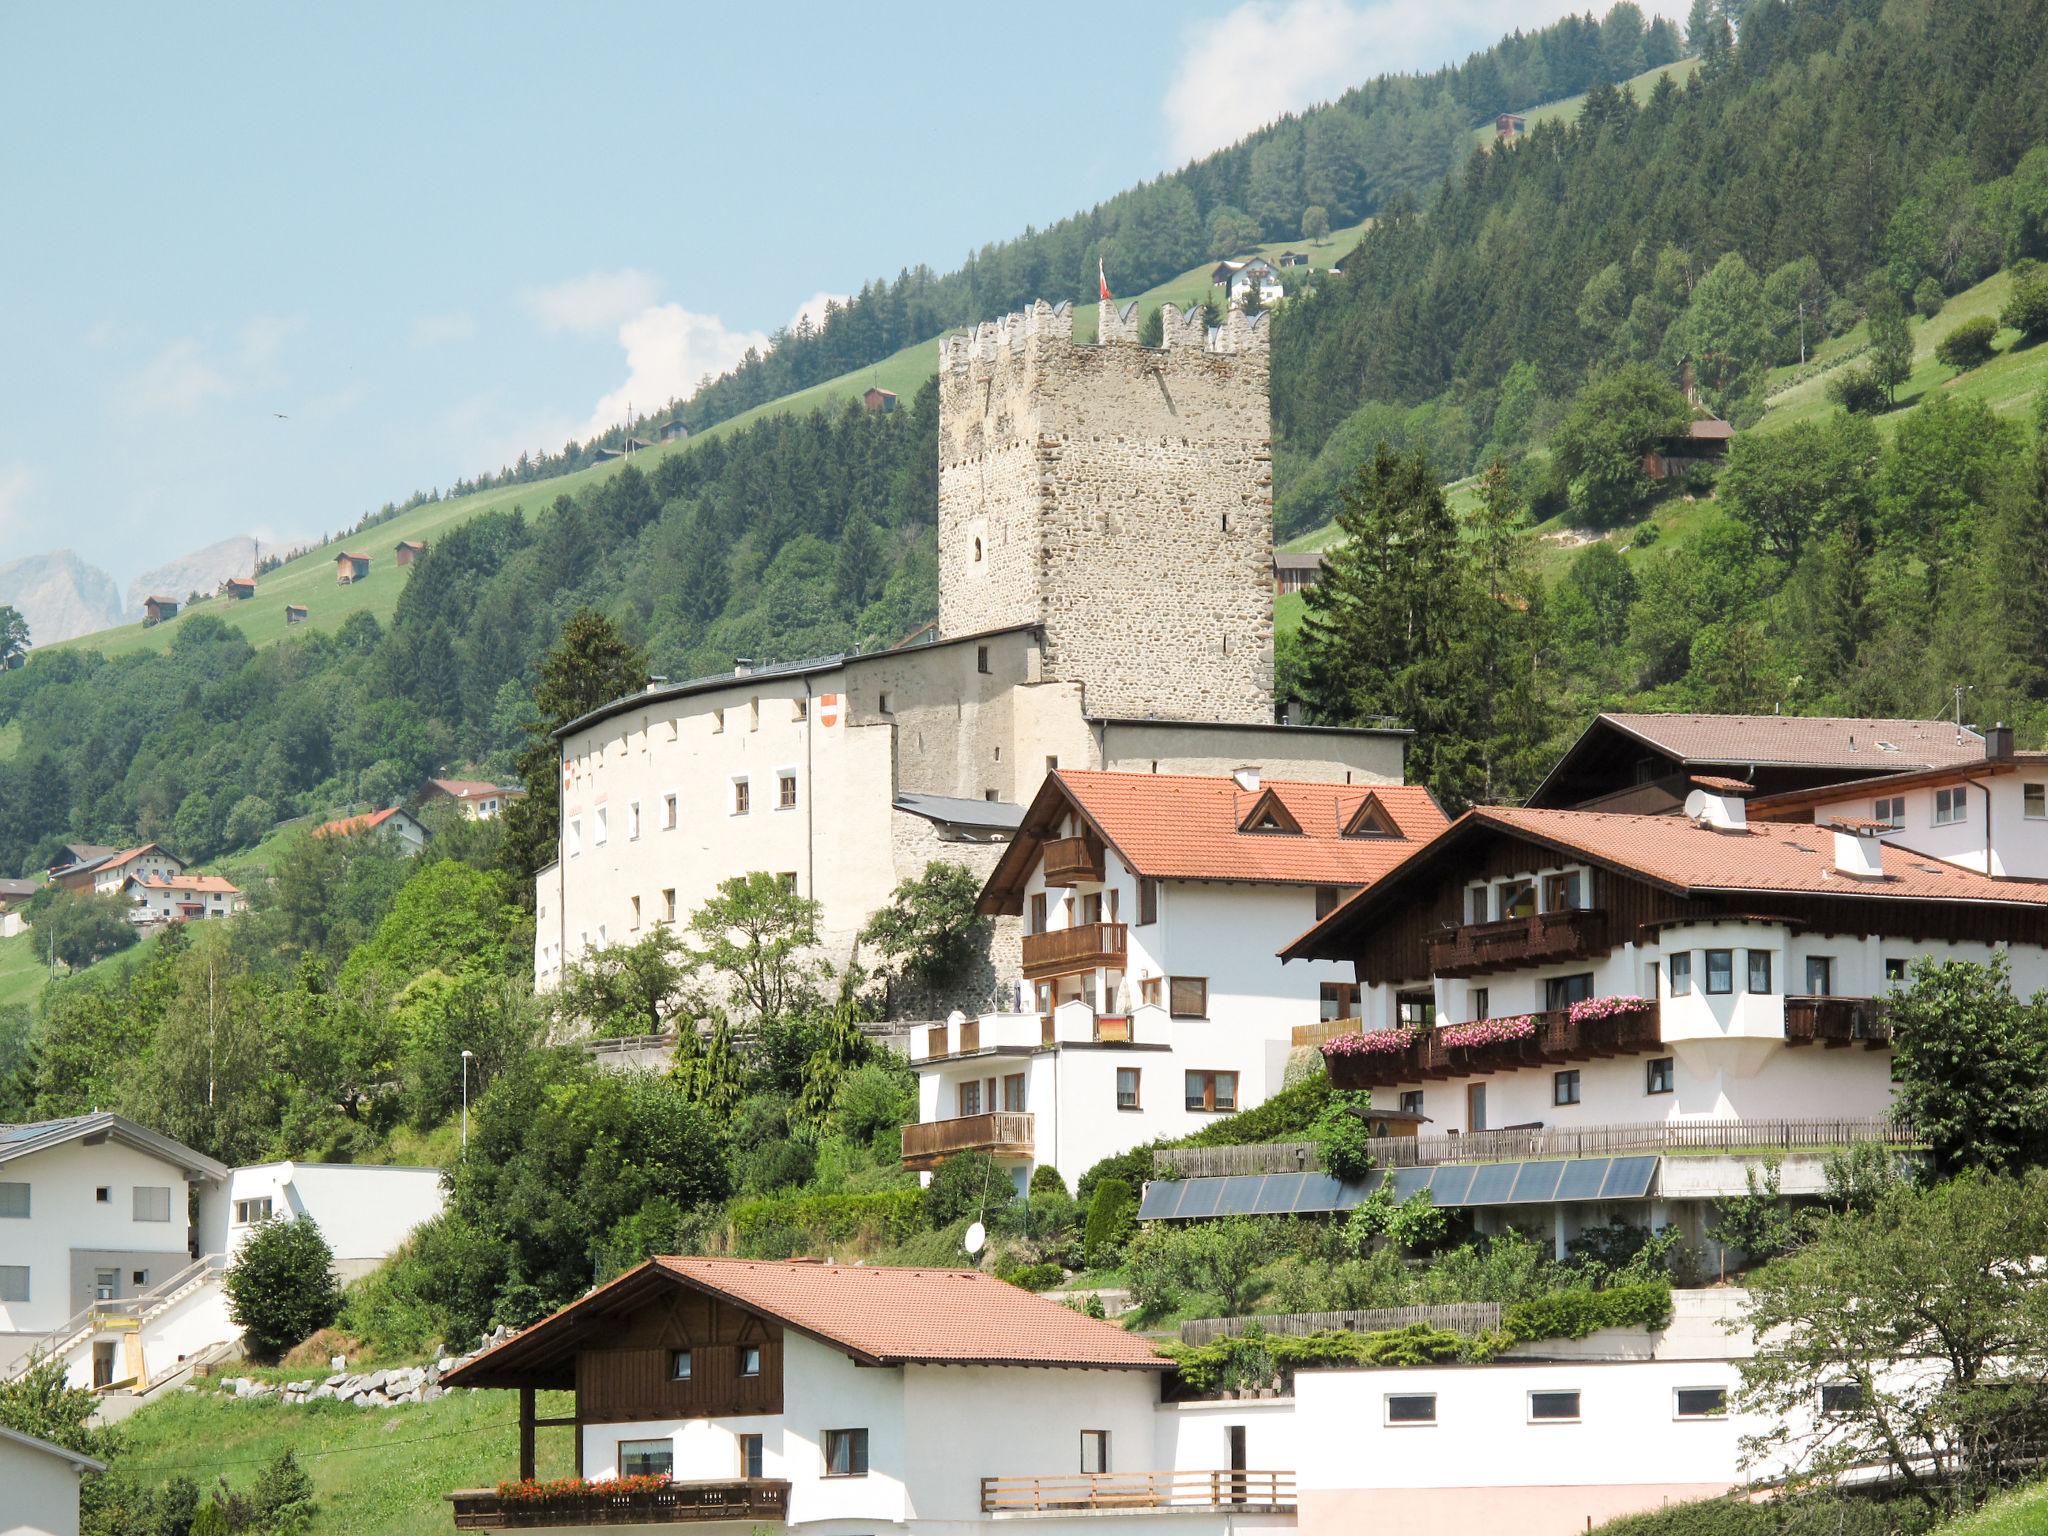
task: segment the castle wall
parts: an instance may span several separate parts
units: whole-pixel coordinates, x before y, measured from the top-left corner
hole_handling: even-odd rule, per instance
[[[1268,347],[1264,324],[1235,309],[1216,337],[1208,337],[1197,309],[1184,318],[1168,306],[1161,349],[1140,348],[1107,305],[1101,346],[1077,347],[1072,343],[1070,308],[1041,305],[941,344],[940,629],[947,634],[997,623],[1034,622],[1044,625],[1046,677],[1083,684],[1088,713],[1256,722],[1270,719],[1272,679],[1271,490]]]

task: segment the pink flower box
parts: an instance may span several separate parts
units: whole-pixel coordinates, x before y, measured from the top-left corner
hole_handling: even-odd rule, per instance
[[[1412,1048],[1422,1033],[1412,1025],[1341,1036],[1323,1043],[1321,1048],[1326,1060],[1339,1057],[1372,1057],[1400,1055]]]
[[[1439,1041],[1447,1047],[1460,1048],[1481,1047],[1530,1040],[1536,1036],[1537,1024],[1533,1017],[1525,1015],[1477,1021],[1444,1027],[1439,1033]]]
[[[1569,1018],[1574,1023],[1584,1023],[1596,1020],[1629,1016],[1646,1012],[1653,1006],[1648,999],[1630,994],[1580,1000],[1569,1008]]]

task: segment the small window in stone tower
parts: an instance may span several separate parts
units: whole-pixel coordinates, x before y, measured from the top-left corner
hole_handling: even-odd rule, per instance
[[[975,537],[973,545],[973,558],[975,563],[981,563],[983,559],[983,540],[979,537]]]
[[[1221,531],[1227,534],[1230,530],[1230,522],[1229,515],[1226,513],[1221,515]]]

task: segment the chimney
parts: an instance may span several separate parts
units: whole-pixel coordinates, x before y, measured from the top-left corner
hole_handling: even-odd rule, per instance
[[[1889,824],[1872,821],[1837,819],[1830,824],[1834,839],[1834,868],[1837,873],[1856,879],[1884,880],[1882,833],[1890,829]]]
[[[753,674],[755,664],[753,658],[741,657],[736,657],[734,665],[734,675],[741,677]]]
[[[1244,765],[1233,769],[1233,777],[1239,788],[1247,792],[1257,792],[1261,785],[1261,768],[1257,765]]]
[[[666,676],[657,675],[650,677],[646,687],[647,693],[654,693],[666,686],[669,680]]]
[[[2014,753],[2014,733],[2012,727],[2001,722],[1988,728],[1984,734],[1984,756],[1986,760],[1995,761],[2010,759]]]
[[[1698,778],[1683,805],[1684,815],[1698,826],[1719,831],[1739,831],[1747,828],[1745,798],[1751,791],[1751,786],[1734,780],[1715,778]]]

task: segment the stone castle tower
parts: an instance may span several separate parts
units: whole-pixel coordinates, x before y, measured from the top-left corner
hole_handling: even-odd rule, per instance
[[[1098,345],[1074,344],[1072,306],[1041,303],[940,344],[939,630],[949,636],[1026,622],[1043,626],[1046,678],[1081,683],[1089,715],[1254,722],[1272,721],[1273,613],[1268,329],[1236,306],[1212,335],[1200,310],[1164,309],[1162,348],[1139,345],[1133,307],[1102,304]]]

